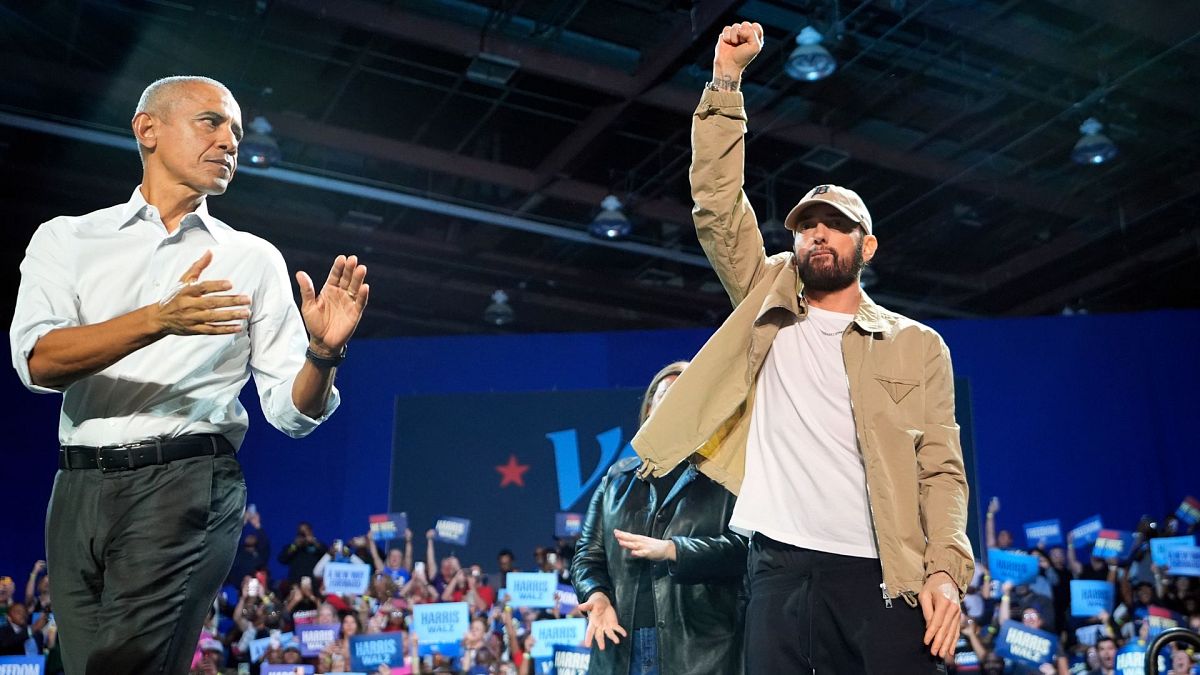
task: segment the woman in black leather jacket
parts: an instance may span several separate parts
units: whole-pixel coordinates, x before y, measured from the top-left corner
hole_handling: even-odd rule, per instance
[[[582,609],[588,614],[587,644],[593,644],[589,673],[608,675],[738,674],[742,672],[740,620],[738,614],[738,595],[746,565],[747,541],[727,528],[736,498],[685,461],[665,477],[641,481],[635,474],[641,460],[635,457],[617,461],[600,483],[591,499],[572,564],[572,576]],[[644,422],[687,362],[669,364],[652,379],[643,401],[640,422]]]

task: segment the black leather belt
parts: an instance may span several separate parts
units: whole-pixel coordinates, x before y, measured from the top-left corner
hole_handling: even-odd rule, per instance
[[[85,446],[61,446],[59,454],[59,468],[66,470],[82,470],[97,469],[105,473],[133,470],[147,466],[165,464],[169,462],[201,456],[235,456],[236,450],[224,436],[217,434],[190,435],[166,439],[157,439],[114,446],[97,447]]]

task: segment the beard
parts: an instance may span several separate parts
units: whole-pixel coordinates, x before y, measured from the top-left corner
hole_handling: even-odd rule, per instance
[[[831,258],[828,262],[822,261],[819,266],[812,263],[811,252],[804,258],[797,257],[797,269],[805,290],[824,292],[840,291],[858,282],[859,276],[865,265],[863,254],[863,239],[859,237],[856,243],[853,259],[844,260],[837,252],[830,249],[822,249],[830,254]]]

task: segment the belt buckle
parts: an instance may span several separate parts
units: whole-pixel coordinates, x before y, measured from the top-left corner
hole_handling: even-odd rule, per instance
[[[128,443],[116,446],[102,448],[98,449],[97,456],[97,467],[104,473],[110,473],[133,470],[131,450],[141,443]],[[110,460],[115,457],[123,457],[124,461],[123,464],[119,462],[111,463],[106,460]]]

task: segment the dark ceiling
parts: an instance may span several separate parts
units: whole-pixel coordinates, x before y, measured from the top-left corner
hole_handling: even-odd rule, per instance
[[[161,0],[140,2],[56,1],[0,3],[0,203],[13,230],[2,264],[9,312],[23,246],[38,223],[58,214],[85,213],[126,199],[141,174],[132,146],[115,148],[143,86],[171,74],[206,74],[231,86],[248,120],[262,114],[274,125],[287,175],[313,178],[313,186],[247,171],[210,207],[219,218],[276,242],[291,266],[319,272],[337,252],[357,252],[371,265],[372,303],[360,333],[370,336],[661,328],[715,325],[730,309],[691,232],[687,178],[690,114],[709,75],[713,43],[720,26],[739,19],[762,22],[768,43],[744,82],[750,122],[746,187],[762,221],[777,219],[813,184],[835,182],[858,190],[874,213],[881,244],[872,296],[915,318],[1105,312],[1200,306],[1200,121],[1200,4],[1192,0],[699,0],[410,0]],[[823,32],[840,68],[816,84],[791,80],[782,69],[798,31],[809,23]],[[582,234],[609,192],[623,200],[634,226],[632,246],[602,246]],[[1069,160],[1083,119],[1095,116],[1121,151],[1111,163],[1082,167]],[[518,64],[507,82],[480,83],[466,74],[482,53]],[[509,293],[517,320],[502,329],[484,323],[482,313],[497,288]]]

